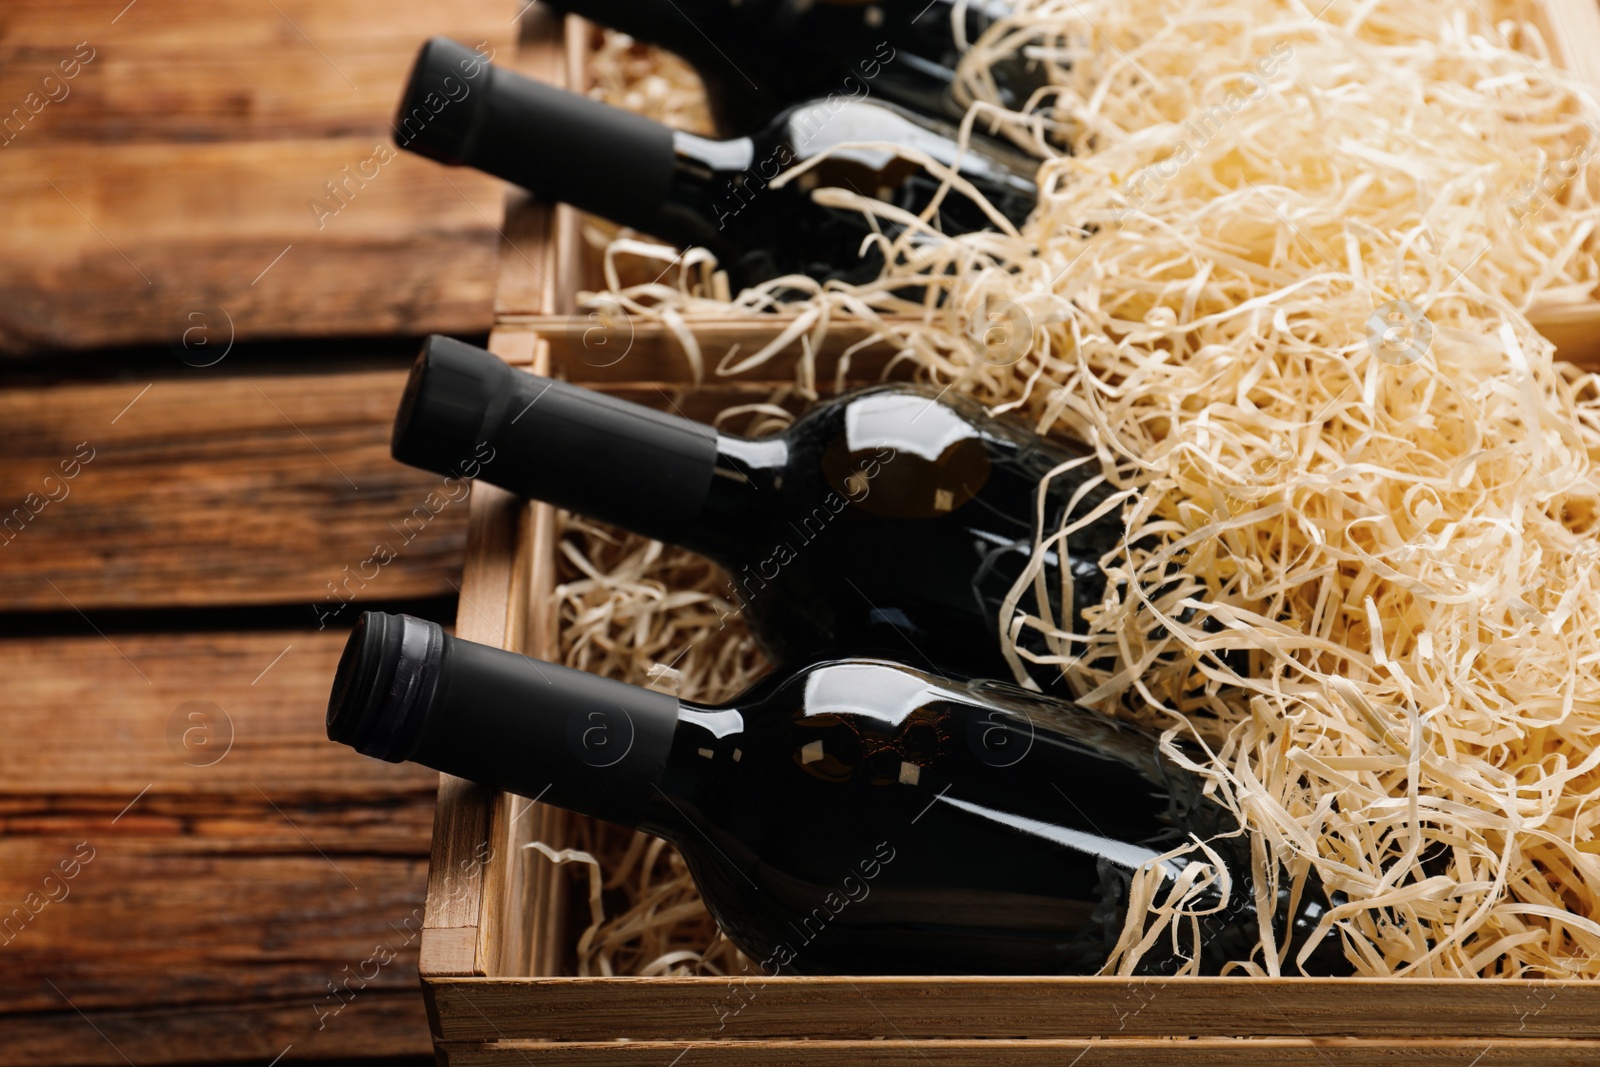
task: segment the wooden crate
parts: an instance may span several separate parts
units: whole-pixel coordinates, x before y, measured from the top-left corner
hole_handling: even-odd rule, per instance
[[[565,972],[572,949],[563,871],[522,846],[534,840],[560,845],[575,816],[446,776],[441,779],[420,966],[440,1062],[457,1066],[518,1063],[546,1067],[717,1065],[1027,1065],[1132,1062],[1150,1065],[1432,1065],[1536,1067],[1600,1062],[1600,983],[1389,979],[841,978],[578,978]],[[762,396],[791,378],[798,342],[753,374],[694,391],[680,344],[660,327],[634,323],[610,330],[591,318],[569,316],[583,261],[576,213],[544,208],[512,193],[492,349],[507,362],[704,418],[739,397]],[[554,656],[555,515],[481,483],[474,488],[457,631],[461,637],[542,657]],[[1600,11],[1591,0],[1545,0],[1540,18],[1570,64],[1600,77]],[[546,21],[525,33],[521,69],[560,85],[583,82],[583,30]],[[1600,365],[1600,304],[1540,309],[1535,318],[1569,358]],[[711,363],[737,343],[747,353],[773,339],[777,327],[730,321],[697,324],[696,333]],[[818,385],[828,382],[841,350],[861,334],[835,328],[819,358]],[[852,379],[876,376],[889,353],[869,350],[852,358]]]

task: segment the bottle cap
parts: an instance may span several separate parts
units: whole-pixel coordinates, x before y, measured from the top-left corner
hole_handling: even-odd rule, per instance
[[[488,351],[450,338],[436,335],[427,338],[410,374],[395,421],[390,450],[395,459],[407,465],[445,475],[459,474],[463,465],[493,433],[488,423],[491,410],[510,393],[517,372]]]
[[[362,754],[392,762],[402,762],[414,752],[435,693],[442,661],[444,635],[441,627],[409,616],[364,612],[358,620],[337,667],[326,720],[329,739],[357,748]]]
[[[470,48],[444,38],[434,38],[422,48],[401,101],[395,127],[397,146],[447,163],[468,165],[519,185],[543,197],[567,203],[628,226],[649,231],[664,205],[678,161],[673,131],[660,123],[491,65]]]
[[[434,37],[421,48],[410,75],[393,126],[398,147],[453,165],[469,163],[464,154],[473,137],[493,74],[493,68],[474,50],[444,37]]]

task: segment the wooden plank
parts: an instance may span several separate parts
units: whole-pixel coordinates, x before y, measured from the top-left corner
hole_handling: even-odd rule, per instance
[[[760,1037],[868,1040],[885,1036],[885,1019],[892,1019],[899,1036],[916,1039],[1162,1037],[1394,1037],[1450,1039],[1553,1038],[1596,1034],[1600,984],[1474,980],[1440,981],[1399,979],[1192,979],[886,977],[736,978],[659,978],[451,979],[432,982],[432,994],[446,1041],[539,1040],[578,1042],[618,1039],[704,1041]]]
[[[309,1031],[318,1030],[319,1011],[334,1013],[354,992],[413,989],[424,883],[427,801],[418,801],[404,819],[414,828],[412,856],[364,855],[361,825],[334,832],[326,816],[282,798],[209,826],[199,821],[193,834],[145,824],[110,825],[109,816],[66,835],[9,838],[0,847],[5,866],[0,899],[8,923],[0,940],[6,964],[0,971],[0,1015],[59,1012],[69,1007],[61,993],[84,1012],[218,1004],[255,999],[300,999]],[[74,855],[91,857],[70,880],[51,873]],[[383,959],[361,966],[381,945]],[[50,891],[60,895],[59,902],[40,902]],[[341,991],[330,997],[329,981]]]
[[[88,1020],[71,1010],[24,1016],[0,1017],[0,1067],[33,1067],[42,1063],[78,1067],[125,1067],[131,1062],[143,1067],[165,1063],[214,1063],[243,1060],[262,1066],[287,1050],[283,1063],[303,1062],[302,1058],[375,1063],[368,1057],[414,1057],[427,1052],[427,1025],[421,1000],[412,991],[368,990],[322,1031],[315,1030],[316,1020],[303,997],[287,1002],[252,1000],[217,1006],[90,1012]],[[415,1060],[399,1061],[415,1067]]]
[[[32,147],[0,151],[0,203],[7,204],[7,224],[0,232],[0,353],[140,343],[177,344],[193,324],[192,313],[209,311],[219,331],[241,340],[291,336],[338,336],[483,331],[490,325],[503,193],[499,181],[397,152],[384,138],[368,136],[235,144]]]
[[[395,600],[453,594],[465,538],[467,507],[441,477],[397,465],[387,453],[392,421],[405,378],[404,370],[223,379],[196,369],[189,377],[16,389],[0,392],[0,425],[6,426],[6,462],[0,465],[0,604],[11,610],[63,611],[180,605],[304,604],[306,625],[350,625],[360,600]],[[412,347],[403,343],[395,351],[403,360]]]
[[[0,747],[0,1063],[154,1063],[249,1058],[267,1063],[292,1043],[298,1056],[417,1055],[428,1046],[423,1003],[415,988],[435,776],[419,768],[372,761],[325,740],[322,710],[344,634],[309,630],[226,634],[141,634],[0,640],[0,674],[8,683],[7,743]]]
[[[1201,1040],[916,1042],[889,1038],[877,1041],[831,1042],[714,1041],[701,1044],[646,1042],[623,1044],[553,1044],[518,1042],[439,1047],[447,1067],[498,1067],[515,1063],[573,1067],[655,1067],[684,1060],[698,1067],[834,1067],[840,1064],[868,1064],[874,1067],[1067,1067],[1071,1065],[1138,1064],[1142,1067],[1263,1067],[1329,1065],[1346,1067],[1573,1067],[1594,1062],[1600,1041],[1503,1042],[1487,1046],[1462,1042],[1404,1042],[1205,1039]],[[883,1020],[885,1032],[894,1034],[894,1020]]]
[[[491,849],[483,869],[484,895],[479,919],[478,970],[488,976],[527,974],[526,897],[525,885],[531,860],[521,845],[526,841],[534,803],[509,793],[496,793],[490,805],[488,832]],[[530,507],[519,500],[510,557],[510,573],[501,578],[505,594],[504,623],[492,643],[501,648],[523,651],[528,618],[528,578],[531,565]],[[493,570],[503,570],[497,562]]]
[[[0,10],[0,104],[8,114],[32,92],[52,101],[11,134],[22,147],[65,142],[248,140],[381,133],[387,129],[415,53],[426,38],[442,33],[474,46],[483,41],[500,57],[509,53],[516,39],[515,6],[498,0],[462,0],[444,6],[429,0],[349,0],[333,5],[310,0],[227,0],[179,6],[122,0],[9,0]],[[77,74],[64,80],[61,63],[81,56],[93,57],[64,68]]]
[[[1540,333],[1557,346],[1557,357],[1589,370],[1600,369],[1600,302],[1593,303],[1536,305],[1527,312],[1531,322]]]
[[[163,828],[180,835],[199,818],[227,819],[238,803],[250,812],[270,798],[314,797],[329,804],[376,800],[368,819],[371,851],[389,848],[391,826],[381,804],[431,802],[437,776],[423,768],[375,761],[327,740],[323,721],[331,679],[347,634],[332,629],[249,633],[144,634],[0,640],[0,675],[7,685],[6,742],[0,746],[0,817],[11,832],[24,832],[27,817],[68,810],[88,819],[111,818],[138,793],[148,790],[119,825],[151,819],[150,832]],[[401,839],[407,848],[427,845],[427,825],[406,827]]]
[[[887,339],[873,342],[874,328],[855,319],[835,319],[818,343],[810,342],[809,331],[790,340],[761,365],[734,373],[725,373],[773,341],[795,321],[792,316],[705,319],[694,323],[694,334],[700,350],[702,381],[788,383],[796,380],[796,365],[808,349],[814,361],[813,379],[818,390],[832,386],[848,349],[864,346],[850,356],[845,376],[848,383],[869,382],[898,372],[899,347]],[[584,384],[622,384],[646,382],[675,382],[682,386],[694,382],[694,365],[680,337],[658,322],[640,320],[622,312],[593,311],[578,315],[503,315],[496,329],[501,332],[534,331],[551,345],[552,365],[560,377]],[[1559,357],[1591,370],[1600,367],[1600,304],[1539,306],[1528,314],[1537,329],[1558,346]]]

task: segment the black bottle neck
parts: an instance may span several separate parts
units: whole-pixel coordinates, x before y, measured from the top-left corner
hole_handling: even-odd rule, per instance
[[[752,137],[720,141],[672,130],[660,123],[488,64],[478,54],[448,39],[433,38],[419,54],[394,123],[398,146],[452,165],[468,165],[547,197],[682,246],[708,245],[724,257],[735,250],[717,239],[719,227],[705,223],[713,191],[757,165],[758,148]],[[662,19],[659,13],[640,16],[651,21]]]
[[[469,48],[444,38],[434,38],[419,52],[395,121],[396,143],[402,148],[451,164],[471,166],[522,186],[542,196],[568,203],[625,225],[648,229],[666,198],[676,164],[672,131],[662,124],[491,65]]]
[[[791,449],[783,434],[755,440],[718,434],[713,477],[698,512],[673,542],[734,569],[770,536],[771,515],[782,509],[777,498],[784,492],[785,474],[791,459]]]
[[[674,130],[648,119],[489,65],[476,52],[438,37],[420,53],[395,122],[399,147],[448,163],[468,165],[684,248],[699,246],[710,250],[738,287],[791,273],[865,281],[877,275],[880,264],[861,250],[863,238],[892,224],[871,225],[856,212],[825,208],[810,202],[809,190],[819,185],[852,188],[912,213],[922,212],[941,184],[900,153],[873,145],[895,145],[959,170],[996,212],[1018,225],[1037,205],[1036,160],[980,136],[962,150],[952,127],[867,99],[868,91],[791,106],[752,136],[718,141]],[[944,196],[935,223],[948,234],[988,228],[997,220],[961,195]],[[780,187],[779,176],[810,159],[817,167]]]
[[[677,698],[446,635],[438,625],[409,617],[370,612],[362,615],[338,666],[326,723],[329,737],[387,762],[413,761],[453,775],[623,825],[635,826],[654,805],[679,719]]]
[[[753,441],[719,434],[712,427],[566,383],[514,370],[490,352],[437,335],[428,339],[414,367],[395,422],[392,450],[396,460],[449,477],[484,480],[515,493],[686,548],[729,565],[762,538],[765,515],[776,509],[790,452],[783,436]]]
[[[566,383],[516,371],[487,351],[436,335],[428,340],[415,364],[396,419],[392,448],[396,460],[444,475],[485,480],[502,488],[652,537],[677,543],[696,521],[710,493],[719,461],[717,434],[710,427]]]

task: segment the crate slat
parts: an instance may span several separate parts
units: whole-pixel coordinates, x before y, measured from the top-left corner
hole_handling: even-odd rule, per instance
[[[438,1050],[445,1067],[499,1067],[517,1063],[551,1067],[661,1067],[682,1061],[700,1067],[748,1067],[753,1064],[787,1067],[838,1067],[842,1064],[892,1067],[1062,1067],[1137,1064],[1141,1067],[1288,1067],[1383,1065],[1399,1067],[1571,1067],[1592,1063],[1600,1051],[1600,1042],[1585,1040],[1499,1042],[1491,1046],[1454,1041],[1430,1042],[1201,1039],[1194,1041],[1151,1040],[932,1042],[896,1040],[864,1041],[751,1042],[588,1044],[501,1043],[471,1046],[441,1045]]]
[[[1593,983],[1474,980],[1204,978],[1161,980],[1094,977],[1036,978],[998,977],[754,977],[742,978],[591,978],[450,980],[432,984],[444,1024],[442,1038],[454,1041],[533,1039],[578,1042],[624,1037],[635,1040],[708,1040],[763,1037],[867,1040],[895,1034],[914,1039],[1153,1037],[1398,1037],[1447,1039],[1556,1038],[1600,1031],[1600,988]]]
[[[487,893],[483,869],[491,854],[489,830],[493,791],[448,775],[440,775],[427,903],[421,951],[421,972],[433,975],[484,975],[481,941],[484,931],[494,925],[483,909]],[[468,533],[468,554],[461,585],[456,634],[466,639],[503,647],[507,637],[516,555],[514,545],[524,505],[511,494],[479,482],[471,493]]]

